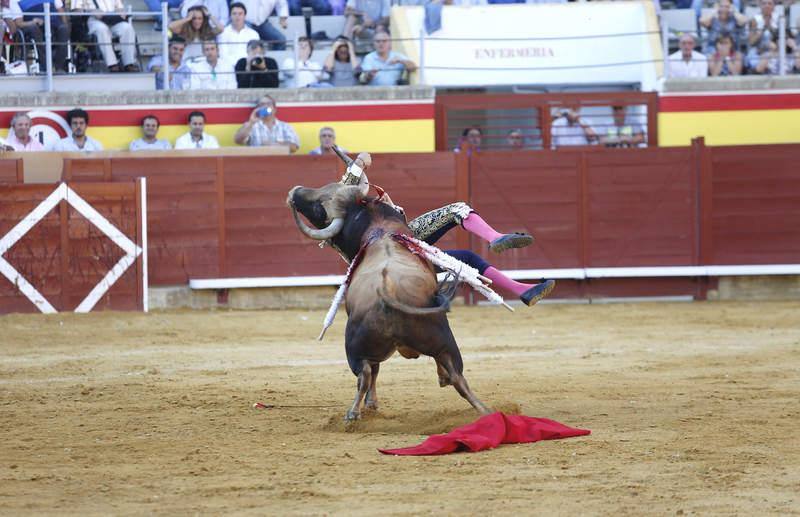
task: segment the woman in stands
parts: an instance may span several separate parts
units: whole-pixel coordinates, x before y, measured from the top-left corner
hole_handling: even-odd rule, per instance
[[[202,47],[202,41],[215,40],[217,35],[221,33],[224,28],[214,16],[210,15],[206,7],[198,5],[190,8],[189,9],[186,17],[169,23],[169,29],[175,35],[181,36],[186,42],[183,58],[184,63],[193,58],[203,56]]]
[[[708,57],[709,76],[733,76],[742,74],[743,64],[743,54],[735,49],[733,38],[727,34],[722,34],[717,39],[715,52]]]
[[[734,48],[738,48],[743,43],[742,39],[747,21],[747,17],[737,11],[732,5],[731,0],[719,0],[716,10],[710,12],[699,19],[700,27],[706,30],[706,35],[704,39],[704,54],[709,55],[714,53],[716,49],[716,43],[721,35],[726,34],[732,37]]]
[[[324,65],[324,71],[329,75],[332,86],[354,86],[358,85],[357,77],[361,72],[359,59],[356,55],[352,42],[346,36],[339,36],[334,43],[331,52],[326,58]]]
[[[284,77],[287,81],[286,87],[302,88],[310,86],[317,86],[323,77],[322,65],[311,60],[311,56],[313,52],[313,41],[307,37],[299,37],[298,44],[297,54],[299,58],[297,65],[297,77],[295,77],[295,62],[293,57],[287,57],[283,62],[281,72]]]

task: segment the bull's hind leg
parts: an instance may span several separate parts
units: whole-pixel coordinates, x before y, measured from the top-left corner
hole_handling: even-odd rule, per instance
[[[357,392],[353,403],[351,407],[347,412],[345,416],[345,421],[352,421],[358,419],[360,416],[360,409],[361,403],[371,386],[373,378],[372,373],[372,367],[368,361],[362,359],[361,364],[361,370],[358,375],[357,384]]]
[[[376,363],[371,366],[372,374],[371,379],[371,383],[368,391],[366,395],[365,404],[365,409],[374,411],[377,410],[379,405],[378,402],[376,390],[376,382],[380,367],[380,363]]]
[[[437,371],[439,382],[440,387],[445,387],[452,384],[448,373],[446,369],[442,364],[438,358],[435,358],[436,363],[437,367]]]
[[[436,359],[438,364],[441,364],[447,372],[450,381],[459,394],[464,398],[478,411],[482,414],[488,414],[493,412],[479,400],[471,390],[467,382],[462,373],[463,369],[463,364],[457,348],[453,351],[446,351],[440,354]]]

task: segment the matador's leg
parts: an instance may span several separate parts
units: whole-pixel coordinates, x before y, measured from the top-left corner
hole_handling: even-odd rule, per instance
[[[533,241],[533,237],[527,234],[521,233],[502,234],[496,231],[487,223],[468,205],[462,202],[456,202],[423,214],[409,222],[409,226],[416,237],[432,245],[451,229],[457,225],[462,225],[464,229],[480,237],[490,243],[489,248],[493,251],[499,253],[511,248],[518,248],[530,245]]]

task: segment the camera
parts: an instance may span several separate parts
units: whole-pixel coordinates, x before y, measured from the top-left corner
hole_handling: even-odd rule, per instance
[[[263,118],[267,117],[272,114],[273,110],[271,106],[264,106],[266,107],[262,107],[257,111],[257,115],[261,118]]]
[[[258,56],[254,58],[250,61],[251,67],[255,67],[262,68],[265,66],[265,61],[263,57]]]

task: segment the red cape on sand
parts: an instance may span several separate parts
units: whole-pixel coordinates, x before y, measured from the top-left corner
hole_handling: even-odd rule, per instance
[[[433,435],[417,446],[395,449],[379,449],[380,453],[395,455],[436,455],[464,451],[474,452],[494,448],[501,444],[528,443],[544,440],[559,439],[590,434],[590,430],[572,428],[547,418],[537,418],[520,415],[506,415],[500,411],[484,416],[472,423],[455,429],[447,434]]]

